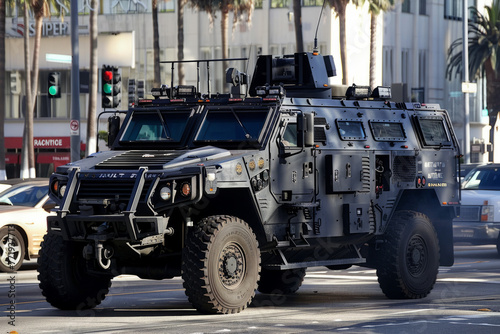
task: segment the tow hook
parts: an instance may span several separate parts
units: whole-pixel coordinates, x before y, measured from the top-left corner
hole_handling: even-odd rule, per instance
[[[111,264],[111,259],[114,254],[114,248],[107,246],[105,246],[100,242],[96,240],[95,248],[90,244],[86,245],[83,249],[83,256],[86,260],[90,260],[94,255],[100,267],[105,270],[109,268]]]
[[[114,253],[114,252],[113,248],[107,247],[103,247],[105,246],[101,243],[96,243],[96,250],[97,260],[100,266],[105,270],[109,268],[111,264],[111,260],[110,260]]]

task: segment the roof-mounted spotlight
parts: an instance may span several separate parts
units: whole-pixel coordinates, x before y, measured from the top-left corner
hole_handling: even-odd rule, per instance
[[[372,97],[375,99],[388,100],[392,98],[391,88],[390,87],[378,86],[373,90]]]
[[[195,86],[185,85],[180,85],[176,87],[176,97],[196,97],[196,88]]]
[[[369,86],[357,86],[354,84],[348,88],[346,92],[346,98],[349,99],[365,99],[370,97],[371,95],[371,90]]]
[[[159,88],[152,88],[151,92],[152,96],[156,99],[160,98],[163,96],[168,96],[168,91],[169,89],[167,85],[161,85],[161,87]]]

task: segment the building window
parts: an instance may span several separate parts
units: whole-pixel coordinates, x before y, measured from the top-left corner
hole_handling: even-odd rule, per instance
[[[263,7],[263,0],[255,0],[254,3],[254,8],[257,9],[262,9]]]
[[[463,16],[463,0],[445,0],[444,7],[444,17],[445,19],[456,20],[461,20]],[[477,7],[477,0],[465,0],[468,1],[468,8],[473,7]],[[469,19],[470,17],[470,9],[469,11]]]
[[[403,0],[402,5],[402,12],[405,13],[411,13],[411,1],[409,0]]]
[[[317,6],[323,6],[323,0],[303,0],[303,5],[304,7]]]
[[[271,8],[288,8],[290,5],[290,0],[271,0]]]
[[[427,0],[419,0],[419,14],[422,15],[427,15],[426,10],[426,4]]]
[[[410,57],[410,53],[409,49],[403,49],[401,53],[401,79],[403,83],[408,83],[409,79],[409,75]]]
[[[393,51],[392,49],[388,47],[384,47],[383,50],[383,75],[382,79],[384,87],[385,86],[390,86],[393,82]]]
[[[158,11],[161,12],[174,12],[175,8],[175,5],[176,1],[172,0],[159,0],[158,3]]]

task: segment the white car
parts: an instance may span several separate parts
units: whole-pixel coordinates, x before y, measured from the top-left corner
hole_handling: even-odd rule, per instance
[[[50,210],[55,207],[55,203],[48,198],[48,179],[38,181],[28,181],[17,184],[0,193],[0,272],[13,272],[17,271],[24,261],[38,256],[40,244],[46,232],[47,225],[46,220]]]
[[[459,217],[454,220],[453,225],[454,241],[479,245],[492,244],[496,245],[498,253],[500,254],[500,164],[489,164],[478,166],[471,170],[466,176],[462,184],[461,201]]]

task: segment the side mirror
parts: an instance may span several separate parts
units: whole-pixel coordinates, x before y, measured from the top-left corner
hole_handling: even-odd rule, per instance
[[[49,212],[56,207],[57,207],[57,205],[54,201],[50,200],[48,200],[42,207],[45,211]]]
[[[297,146],[302,147],[310,147],[314,146],[314,113],[303,113],[297,116]]]
[[[107,142],[108,148],[112,146],[118,134],[120,127],[120,117],[115,115],[108,118],[108,144]]]

